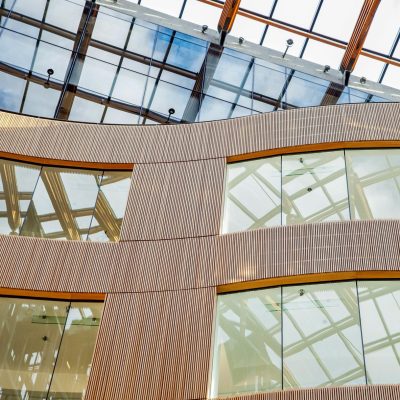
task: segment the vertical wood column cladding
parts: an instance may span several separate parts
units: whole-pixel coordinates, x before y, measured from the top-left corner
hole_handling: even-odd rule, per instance
[[[219,233],[222,208],[225,164],[225,158],[172,163],[136,165],[133,170],[132,183],[121,233],[121,240],[150,240],[180,238],[214,235]]]
[[[198,290],[120,294],[112,294],[107,297],[94,355],[93,363],[85,400],[116,399],[120,400],[151,399],[206,399],[207,389],[215,297],[215,288],[207,288]]]

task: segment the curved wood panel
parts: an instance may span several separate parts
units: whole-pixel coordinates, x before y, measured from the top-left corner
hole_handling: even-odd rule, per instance
[[[0,113],[0,152],[26,161],[42,159],[63,163],[135,164],[120,243],[62,241],[0,235],[0,295],[70,296],[72,300],[84,295],[91,299],[107,298],[97,342],[86,399],[136,399],[189,400],[206,398],[211,349],[214,305],[217,291],[238,290],[279,284],[365,277],[384,278],[400,277],[400,220],[353,221],[276,227],[219,236],[223,197],[226,158],[236,160],[275,154],[352,147],[400,146],[400,104],[365,104],[301,109],[200,124],[145,127],[96,125],[62,122]],[[239,397],[247,400],[398,399],[400,385],[290,391]]]
[[[0,112],[0,151],[32,157],[82,162],[107,163],[156,163],[230,157],[237,155],[287,147],[323,143],[377,140],[381,141],[400,140],[400,103],[371,103],[347,105],[316,107],[262,114],[248,117],[203,123],[175,125],[140,126],[100,125],[55,121]]]

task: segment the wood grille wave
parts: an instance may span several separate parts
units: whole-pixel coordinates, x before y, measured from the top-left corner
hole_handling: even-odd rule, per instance
[[[99,332],[86,399],[124,399],[200,400],[206,398],[211,346],[216,286],[248,281],[308,274],[357,271],[400,271],[400,221],[351,221],[270,228],[219,236],[226,157],[292,146],[349,141],[400,141],[400,104],[365,104],[301,109],[230,120],[190,125],[145,127],[96,125],[59,122],[4,113],[0,113],[0,151],[16,155],[72,161],[134,164],[133,180],[119,243],[72,242],[0,235],[0,287],[24,290],[107,294],[104,313]],[[312,400],[399,399],[399,385],[301,390],[237,397],[236,400]]]

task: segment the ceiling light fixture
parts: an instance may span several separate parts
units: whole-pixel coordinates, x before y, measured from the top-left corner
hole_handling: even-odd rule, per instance
[[[285,57],[289,48],[293,46],[294,42],[290,37],[288,40],[287,38],[286,44],[286,48],[282,56],[282,58],[286,58]]]

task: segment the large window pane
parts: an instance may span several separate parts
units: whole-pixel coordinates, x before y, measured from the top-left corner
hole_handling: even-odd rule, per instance
[[[99,171],[90,171],[44,167],[42,171],[34,193],[33,199],[29,207],[26,218],[21,230],[21,235],[26,236],[42,237],[60,239],[80,240],[86,238],[93,214],[98,192],[99,185],[102,173]]]
[[[398,384],[400,381],[400,281],[360,281],[358,285],[361,321],[363,336],[367,377],[368,383],[373,384]]]
[[[280,225],[281,221],[281,157],[271,157],[271,158],[256,160],[228,165],[227,172],[223,224],[222,232],[224,233],[251,229],[268,226]]]
[[[358,306],[357,302],[356,287],[354,282],[337,283],[284,287],[282,303],[283,315],[283,352],[284,388],[337,386],[360,384],[365,384],[365,379]]]
[[[350,195],[351,217],[357,219],[371,219],[400,218],[400,149],[380,149],[378,150],[356,150],[346,151],[346,161],[348,172],[349,189]]]
[[[0,398],[21,400],[30,399],[42,399],[46,398],[47,393],[56,360],[66,316],[68,302],[38,300],[10,298],[0,298],[0,336],[1,340],[0,353]]]
[[[0,234],[6,234],[17,235],[23,222],[39,176],[40,171],[40,167],[32,165],[3,160],[0,160],[0,175],[1,179],[0,184]]]
[[[103,174],[94,212],[89,231],[88,239],[98,241],[112,241],[114,242],[119,240],[123,216],[125,212],[131,180],[131,172],[121,171],[108,171]]]
[[[91,368],[92,358],[100,321],[103,307],[102,303],[76,303],[71,303],[65,328],[54,374],[50,389],[48,400],[74,400],[83,399],[84,397]]]
[[[344,155],[343,151],[299,154],[282,157],[282,201],[283,223],[288,225],[309,222],[349,220],[349,210]]]
[[[211,397],[250,392],[256,392],[272,390],[281,388],[281,327],[280,288],[262,290],[224,295],[218,298],[212,378]]]

